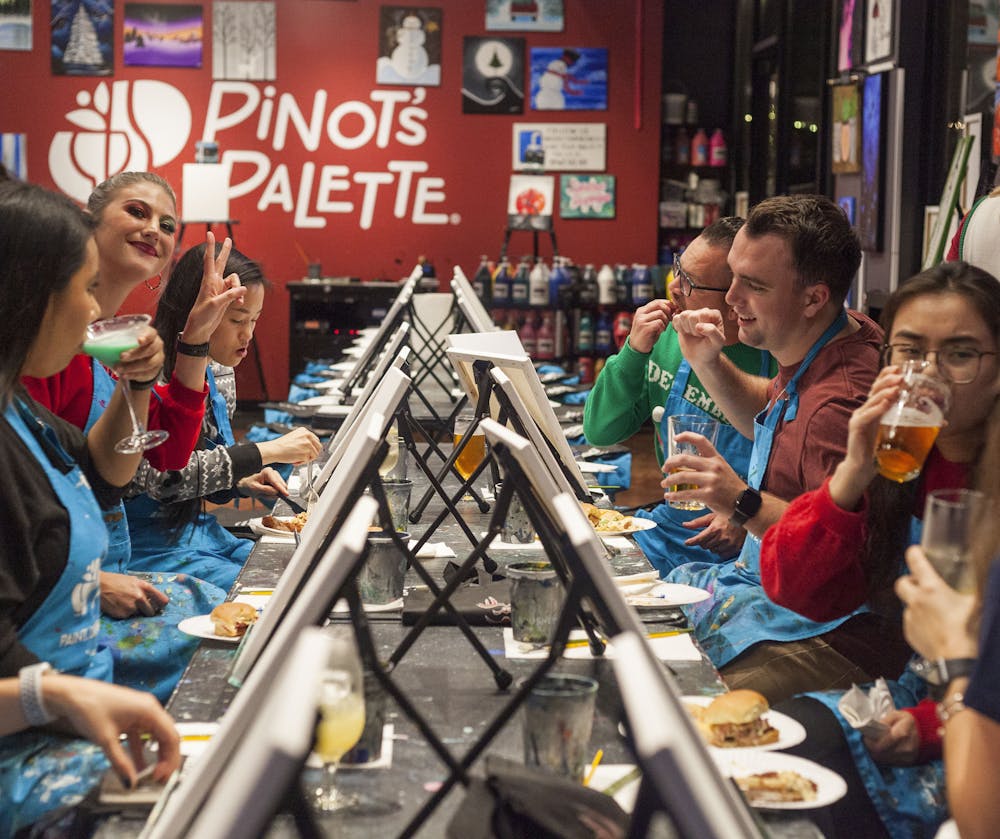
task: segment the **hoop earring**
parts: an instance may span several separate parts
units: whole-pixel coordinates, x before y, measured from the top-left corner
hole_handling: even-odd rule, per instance
[[[147,279],[144,283],[148,290],[153,291],[158,289],[162,283],[162,276],[159,274],[153,278]],[[155,279],[156,283],[155,285],[150,285],[150,279]]]

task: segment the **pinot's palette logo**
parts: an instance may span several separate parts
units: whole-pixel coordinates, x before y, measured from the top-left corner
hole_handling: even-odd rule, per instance
[[[316,90],[309,101],[266,84],[263,88],[241,81],[215,81],[212,86],[206,113],[196,132],[203,141],[222,140],[226,147],[221,162],[231,170],[227,191],[229,200],[252,195],[258,213],[274,208],[289,215],[295,228],[323,228],[333,216],[351,216],[362,230],[370,229],[380,209],[395,219],[418,225],[461,224],[461,214],[447,211],[446,179],[434,173],[428,160],[412,159],[412,149],[424,145],[428,135],[425,90],[371,89],[366,98],[331,102],[325,89]],[[51,178],[62,191],[84,203],[96,185],[117,172],[158,170],[178,157],[192,136],[192,109],[180,90],[157,80],[122,80],[77,91],[76,104],[64,117],[75,129],[57,132],[50,143],[48,161]],[[306,157],[288,156],[286,143],[299,143]],[[252,128],[254,136],[247,148],[246,128]]]
[[[76,103],[79,107],[67,113],[65,118],[79,130],[56,132],[49,149],[49,170],[54,181],[61,190],[81,202],[85,202],[95,186],[111,175],[124,170],[143,171],[159,168],[173,160],[187,144],[192,124],[191,110],[185,97],[173,86],[154,80],[101,82],[92,91],[82,90],[77,93]]]

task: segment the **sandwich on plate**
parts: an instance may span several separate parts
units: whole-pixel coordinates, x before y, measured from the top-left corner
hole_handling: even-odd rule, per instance
[[[709,745],[723,748],[760,746],[776,742],[779,738],[779,732],[762,716],[770,709],[766,698],[754,690],[738,689],[719,695],[706,707],[688,706]]]
[[[229,601],[221,604],[213,609],[209,616],[214,626],[215,635],[226,637],[239,637],[243,635],[248,627],[257,620],[258,614],[254,607],[244,602]]]

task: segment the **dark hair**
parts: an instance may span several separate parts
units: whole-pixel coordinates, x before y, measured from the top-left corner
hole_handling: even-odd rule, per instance
[[[25,182],[8,180],[0,182],[0,347],[0,405],[6,406],[18,384],[32,344],[39,336],[39,330],[51,296],[65,289],[73,275],[80,270],[86,260],[86,248],[94,233],[91,218],[67,197]]]
[[[160,297],[153,323],[163,341],[165,354],[164,376],[169,379],[175,360],[175,338],[183,329],[189,314],[198,296],[201,286],[206,245],[202,243],[190,249],[182,256],[173,269]],[[237,272],[242,286],[269,285],[257,263],[234,248],[230,252],[224,271],[224,276]],[[215,249],[216,255],[221,251],[222,243],[216,243]]]
[[[909,543],[909,524],[922,478],[902,484],[877,476],[869,488],[868,543],[864,560],[870,599],[874,602],[894,603],[891,586],[899,572],[904,550]],[[890,340],[895,318],[903,305],[918,297],[955,294],[965,298],[984,321],[996,341],[1000,342],[1000,282],[986,271],[962,261],[942,263],[909,278],[888,298],[880,314],[886,341]],[[976,484],[988,477],[986,464],[997,464],[1000,457],[1000,434],[989,434],[974,471]]]
[[[736,235],[746,222],[742,217],[734,216],[720,217],[704,228],[699,235],[706,243],[714,247],[724,247],[728,250],[732,245]]]
[[[163,375],[169,379],[176,359],[175,343],[178,333],[182,331],[201,288],[206,244],[202,243],[188,250],[178,261],[161,293],[153,323],[164,344],[165,363]],[[166,504],[163,515],[156,518],[171,542],[176,542],[186,526],[195,520],[203,504],[202,497]],[[258,264],[234,248],[230,252],[223,274],[237,273],[243,286],[263,285],[266,289],[268,284]],[[216,243],[215,250],[217,256],[223,243]]]
[[[830,290],[833,301],[839,304],[845,299],[861,261],[860,242],[841,208],[823,195],[790,195],[768,198],[755,205],[750,212],[744,229],[749,236],[755,238],[767,235],[777,235],[788,243],[799,283],[804,287],[824,283]]]
[[[151,172],[135,172],[128,171],[117,173],[104,181],[94,189],[88,199],[88,209],[98,223],[100,222],[104,211],[119,190],[140,183],[151,183],[162,188],[170,198],[176,208],[177,203],[175,194],[169,183],[163,177]]]

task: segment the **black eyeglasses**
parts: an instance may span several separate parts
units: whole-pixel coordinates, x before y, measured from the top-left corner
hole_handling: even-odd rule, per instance
[[[997,355],[996,351],[982,351],[969,347],[953,347],[936,350],[924,350],[915,344],[885,344],[882,349],[882,362],[888,365],[901,365],[908,361],[926,360],[929,356],[934,355],[939,369],[944,377],[954,384],[964,384],[973,382],[979,374],[982,356]]]
[[[690,295],[694,290],[700,290],[723,293],[724,294],[728,292],[729,288],[719,288],[706,286],[696,283],[686,271],[681,267],[678,253],[673,256],[673,276],[678,280],[680,294],[686,297]]]

